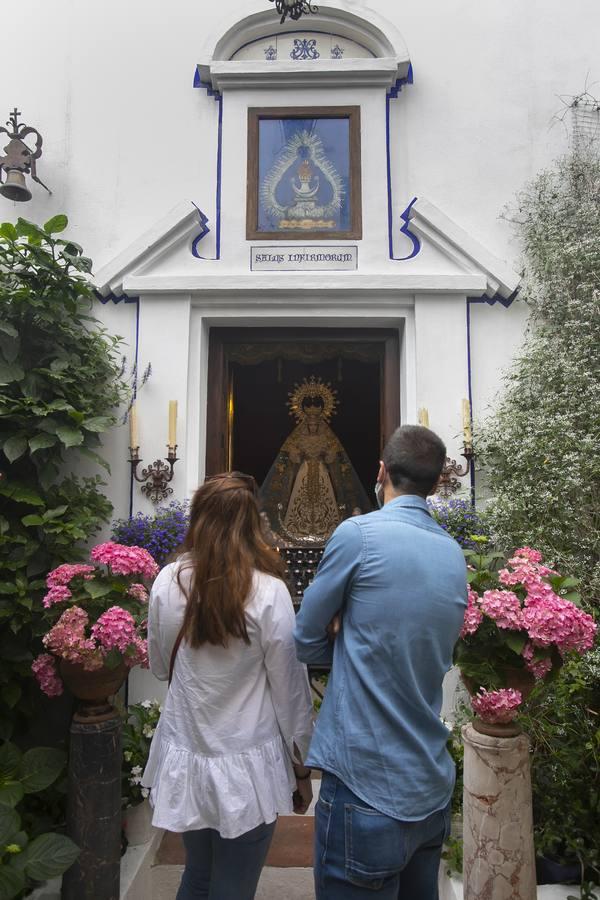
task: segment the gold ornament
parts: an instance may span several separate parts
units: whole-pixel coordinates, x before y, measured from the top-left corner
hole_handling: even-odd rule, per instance
[[[289,398],[288,405],[290,415],[294,416],[298,424],[306,418],[306,413],[303,407],[305,401],[319,398],[323,404],[321,416],[328,423],[336,411],[337,401],[336,392],[329,383],[324,383],[321,378],[311,376],[299,384],[295,383],[293,391],[288,394]]]

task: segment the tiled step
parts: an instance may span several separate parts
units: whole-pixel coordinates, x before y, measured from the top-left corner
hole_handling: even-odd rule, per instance
[[[266,863],[267,867],[290,868],[312,868],[313,857],[314,818],[310,816],[282,816],[278,820],[275,832]],[[185,853],[181,835],[169,832],[165,832],[157,854],[155,865],[160,866],[183,866],[185,862]]]

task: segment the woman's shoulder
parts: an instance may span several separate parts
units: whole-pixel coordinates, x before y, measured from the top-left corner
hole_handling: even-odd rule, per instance
[[[283,603],[284,604],[291,604],[291,599],[288,588],[282,579],[272,575],[255,569],[253,579],[253,587],[252,596],[250,602],[256,609],[262,609]]]
[[[181,556],[180,558],[173,562],[168,564],[161,569],[152,586],[152,591],[154,594],[161,593],[167,593],[173,585],[179,590],[178,576],[181,571],[185,571],[184,560]]]

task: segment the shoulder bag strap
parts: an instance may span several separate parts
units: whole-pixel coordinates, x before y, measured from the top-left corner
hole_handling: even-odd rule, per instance
[[[176,656],[182,641],[184,634],[184,628],[183,624],[176,638],[172,651],[170,661],[169,670],[168,685],[170,686],[172,680]]]

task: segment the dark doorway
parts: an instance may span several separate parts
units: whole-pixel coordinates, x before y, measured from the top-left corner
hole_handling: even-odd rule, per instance
[[[343,446],[367,494],[371,496],[382,445],[399,423],[399,351],[398,332],[384,329],[234,329],[214,328],[210,334],[208,410],[207,474],[233,469],[249,472],[262,484],[282,445],[294,427],[294,420],[289,414],[288,397],[295,384],[313,376],[329,384],[336,391],[337,409],[329,424]]]

